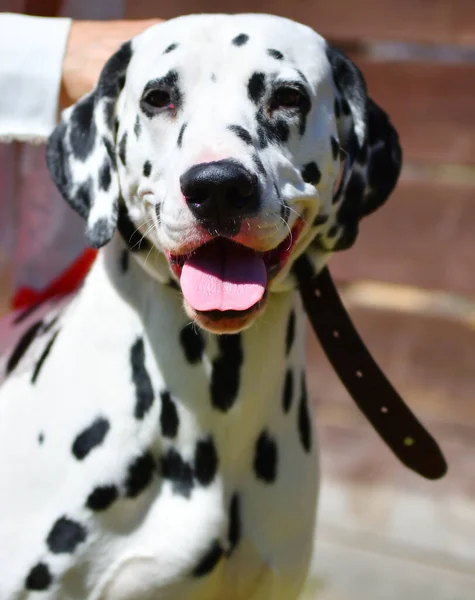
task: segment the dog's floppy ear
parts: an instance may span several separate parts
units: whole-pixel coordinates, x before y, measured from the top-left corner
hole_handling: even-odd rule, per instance
[[[131,42],[127,42],[110,58],[103,68],[97,87],[89,94],[63,112],[62,120],[49,138],[47,150],[47,163],[54,181],[64,198],[87,222],[86,231],[89,244],[96,249],[110,241],[117,223],[118,205],[120,192],[117,170],[115,121],[114,115],[117,99],[125,83],[126,71],[132,55]]]
[[[385,202],[395,186],[401,170],[402,156],[398,135],[385,112],[368,97],[365,82],[361,73],[354,63],[340,51],[328,45],[327,54],[332,70],[337,93],[335,108],[342,157],[345,162],[341,181],[333,202],[338,205],[337,222],[343,229],[333,250],[342,250],[351,246],[357,237],[359,220],[372,212]]]

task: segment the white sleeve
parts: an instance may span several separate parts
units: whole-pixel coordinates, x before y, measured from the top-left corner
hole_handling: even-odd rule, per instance
[[[72,20],[64,18],[46,18],[7,13],[0,13],[0,141],[18,140],[23,141],[42,141],[50,134],[57,121],[58,103],[62,72],[62,64]]]

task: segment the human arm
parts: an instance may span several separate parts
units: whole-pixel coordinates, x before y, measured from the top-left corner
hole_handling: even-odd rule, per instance
[[[33,17],[0,12],[0,113],[0,140],[41,141],[47,138],[57,121],[58,108],[62,109],[76,101],[95,85],[103,65],[119,46],[159,20],[115,21],[73,21],[69,19]]]

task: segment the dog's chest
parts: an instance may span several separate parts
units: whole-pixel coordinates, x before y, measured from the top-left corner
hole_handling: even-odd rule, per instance
[[[289,296],[269,307],[257,334],[251,330],[240,335],[215,337],[198,332],[189,325],[170,289],[156,298],[152,289],[139,310],[131,309],[131,297],[121,299],[104,282],[104,276],[93,272],[84,293],[56,339],[49,361],[43,366],[33,398],[26,383],[7,383],[3,402],[8,405],[8,384],[17,406],[3,415],[5,428],[0,437],[14,464],[25,454],[30,456],[26,470],[2,474],[9,482],[9,493],[0,496],[2,539],[13,539],[21,521],[27,518],[29,526],[1,558],[12,578],[13,587],[6,587],[4,597],[28,579],[41,586],[46,568],[51,580],[43,597],[123,600],[178,597],[192,600],[220,598],[293,598],[290,590],[298,589],[308,560],[315,507],[316,482],[315,445],[308,418],[302,368],[302,324]],[[19,445],[14,432],[22,428],[25,433]]]

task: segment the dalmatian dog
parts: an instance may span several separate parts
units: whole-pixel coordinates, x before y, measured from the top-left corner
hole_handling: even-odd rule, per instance
[[[384,203],[396,183],[402,162],[398,138],[385,113],[368,97],[362,76],[354,64],[310,28],[282,18],[255,14],[186,16],[153,27],[120,48],[105,66],[96,89],[68,110],[50,138],[47,155],[52,176],[65,199],[85,220],[88,244],[101,250],[82,288],[62,311],[35,318],[34,311],[19,343],[4,358],[5,379],[0,396],[0,598],[4,600],[296,600],[307,576],[312,548],[319,479],[317,445],[306,391],[304,364],[305,320],[293,269],[297,259],[305,261],[309,273],[317,274],[332,252],[350,247],[356,239],[360,219]]]

